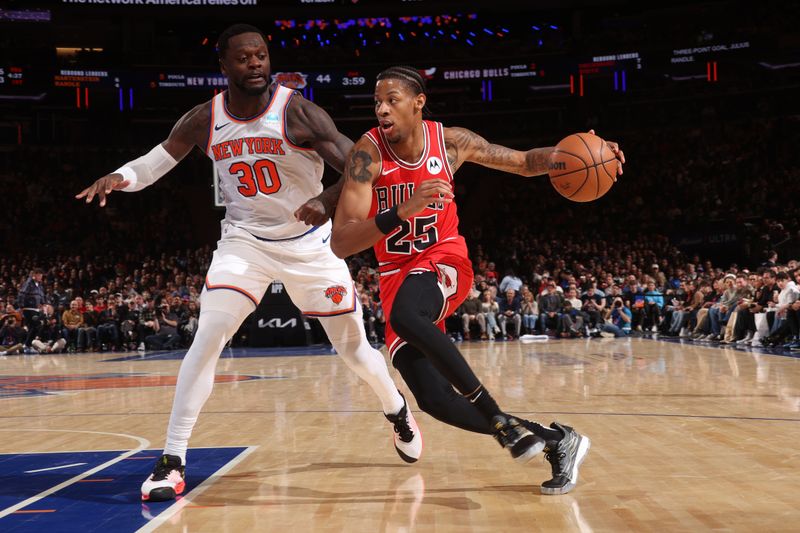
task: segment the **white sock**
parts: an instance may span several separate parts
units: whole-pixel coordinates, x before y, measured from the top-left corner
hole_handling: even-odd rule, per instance
[[[226,312],[212,310],[200,312],[197,332],[190,348],[183,360],[178,376],[171,416],[170,417],[164,453],[181,457],[182,464],[186,465],[186,452],[191,434],[200,412],[212,391],[214,383],[216,365],[222,349],[229,338],[236,332],[242,320]]]
[[[372,347],[367,340],[360,311],[349,314],[320,319],[321,323],[338,354],[353,371],[370,386],[382,403],[382,409],[385,414],[396,414],[404,407],[404,401],[390,375],[383,355]]]

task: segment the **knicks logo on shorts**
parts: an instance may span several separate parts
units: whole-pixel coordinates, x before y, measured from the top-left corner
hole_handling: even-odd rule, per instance
[[[338,285],[336,286],[331,286],[325,290],[325,296],[333,301],[337,305],[341,303],[344,297],[347,293],[347,290],[344,286]]]

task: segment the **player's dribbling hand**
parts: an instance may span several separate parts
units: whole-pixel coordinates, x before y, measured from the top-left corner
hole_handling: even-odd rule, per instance
[[[76,199],[86,198],[85,202],[90,204],[96,194],[99,198],[99,206],[104,207],[106,203],[106,196],[113,191],[122,189],[129,185],[129,181],[123,179],[122,175],[116,174],[109,174],[97,180],[90,186],[85,189],[75,196]]]
[[[322,201],[316,198],[312,198],[299,207],[294,213],[295,218],[299,221],[301,221],[308,225],[315,226],[319,226],[325,223],[330,217]]]
[[[398,207],[398,216],[405,220],[423,211],[430,203],[449,203],[453,201],[454,195],[450,183],[444,179],[435,178],[429,180],[423,181],[415,190],[412,196]]]
[[[618,143],[611,141],[606,141],[606,145],[614,154],[617,160],[617,174],[622,176],[623,172],[623,164],[625,163],[625,159],[623,151],[619,147]],[[592,135],[596,135],[595,130],[590,129],[588,133]]]

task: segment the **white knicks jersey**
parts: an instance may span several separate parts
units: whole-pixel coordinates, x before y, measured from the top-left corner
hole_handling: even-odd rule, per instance
[[[321,193],[323,189],[321,182],[324,166],[322,158],[313,150],[292,145],[286,136],[286,109],[295,91],[278,84],[266,109],[256,116],[246,120],[233,116],[225,106],[225,90],[213,98],[210,130],[206,153],[213,160],[225,200],[226,214],[224,221],[247,231],[257,237],[268,240],[291,239],[302,235],[312,228],[294,218],[293,212],[309,199]]]

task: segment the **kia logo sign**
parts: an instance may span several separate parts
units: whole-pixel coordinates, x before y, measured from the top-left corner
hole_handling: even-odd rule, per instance
[[[259,319],[258,324],[258,328],[276,328],[280,329],[287,328],[293,328],[297,326],[297,319],[293,318],[283,321],[279,318],[274,318],[267,320],[263,319]]]

